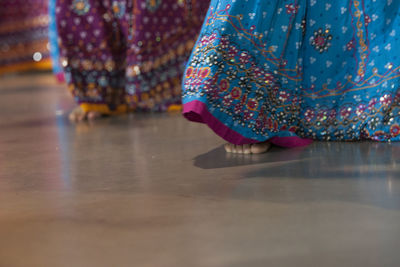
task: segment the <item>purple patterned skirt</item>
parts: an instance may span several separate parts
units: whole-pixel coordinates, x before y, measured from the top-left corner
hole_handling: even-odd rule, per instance
[[[78,103],[84,111],[96,111],[106,114],[112,114],[124,112],[131,110],[146,110],[163,111],[176,104],[181,104],[181,78],[185,65],[203,21],[209,2],[204,0],[59,0],[57,4],[57,21],[60,39],[61,61],[65,71],[70,90]]]

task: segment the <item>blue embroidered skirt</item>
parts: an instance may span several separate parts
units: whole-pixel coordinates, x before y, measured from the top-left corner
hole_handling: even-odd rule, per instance
[[[198,41],[187,66],[183,83],[184,116],[190,120],[205,123],[224,139],[235,144],[257,143],[269,140],[279,145],[294,146],[307,144],[311,139],[318,140],[346,141],[355,140],[400,141],[400,15],[400,1],[346,0],[213,0],[211,4]]]

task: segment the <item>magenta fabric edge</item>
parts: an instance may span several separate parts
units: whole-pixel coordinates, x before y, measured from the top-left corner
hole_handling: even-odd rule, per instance
[[[60,72],[56,73],[56,78],[59,83],[61,83],[65,82],[65,77],[63,72]]]
[[[183,105],[183,116],[190,121],[207,124],[215,133],[228,142],[238,145],[258,143],[261,141],[247,138],[229,128],[212,115],[208,110],[206,105],[202,102],[197,100],[193,100]],[[270,142],[278,146],[290,148],[297,147],[306,146],[314,142],[310,139],[305,139],[295,136],[291,137],[274,137],[270,139]]]

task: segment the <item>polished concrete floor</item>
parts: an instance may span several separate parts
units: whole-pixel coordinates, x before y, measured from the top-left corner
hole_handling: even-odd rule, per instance
[[[71,125],[67,119],[67,113],[74,105],[63,85],[57,85],[50,75],[26,75],[0,78],[0,267],[129,267],[133,266],[148,267],[287,267],[333,267],[340,266],[363,267],[400,266],[400,144],[356,143],[315,143],[309,147],[291,150],[276,148],[266,155],[226,155],[221,146],[223,142],[204,126],[187,122],[177,114],[137,114],[105,119],[91,124]]]

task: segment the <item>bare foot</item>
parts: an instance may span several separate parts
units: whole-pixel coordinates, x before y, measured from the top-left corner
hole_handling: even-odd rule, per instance
[[[87,118],[89,121],[93,121],[98,119],[103,116],[101,113],[92,111],[89,111],[87,114]]]
[[[84,120],[85,118],[85,113],[79,106],[75,108],[74,108],[69,115],[69,120],[72,122],[79,122]]]
[[[269,142],[262,142],[264,143],[251,144],[241,145],[236,145],[228,143],[224,147],[227,153],[245,154],[261,154],[267,152],[271,147],[271,143]]]
[[[102,115],[102,114],[98,112],[92,111],[87,112],[83,111],[81,107],[76,107],[69,115],[70,122],[71,121],[77,123],[77,122],[81,122],[86,120],[91,121],[95,120],[101,117]]]

